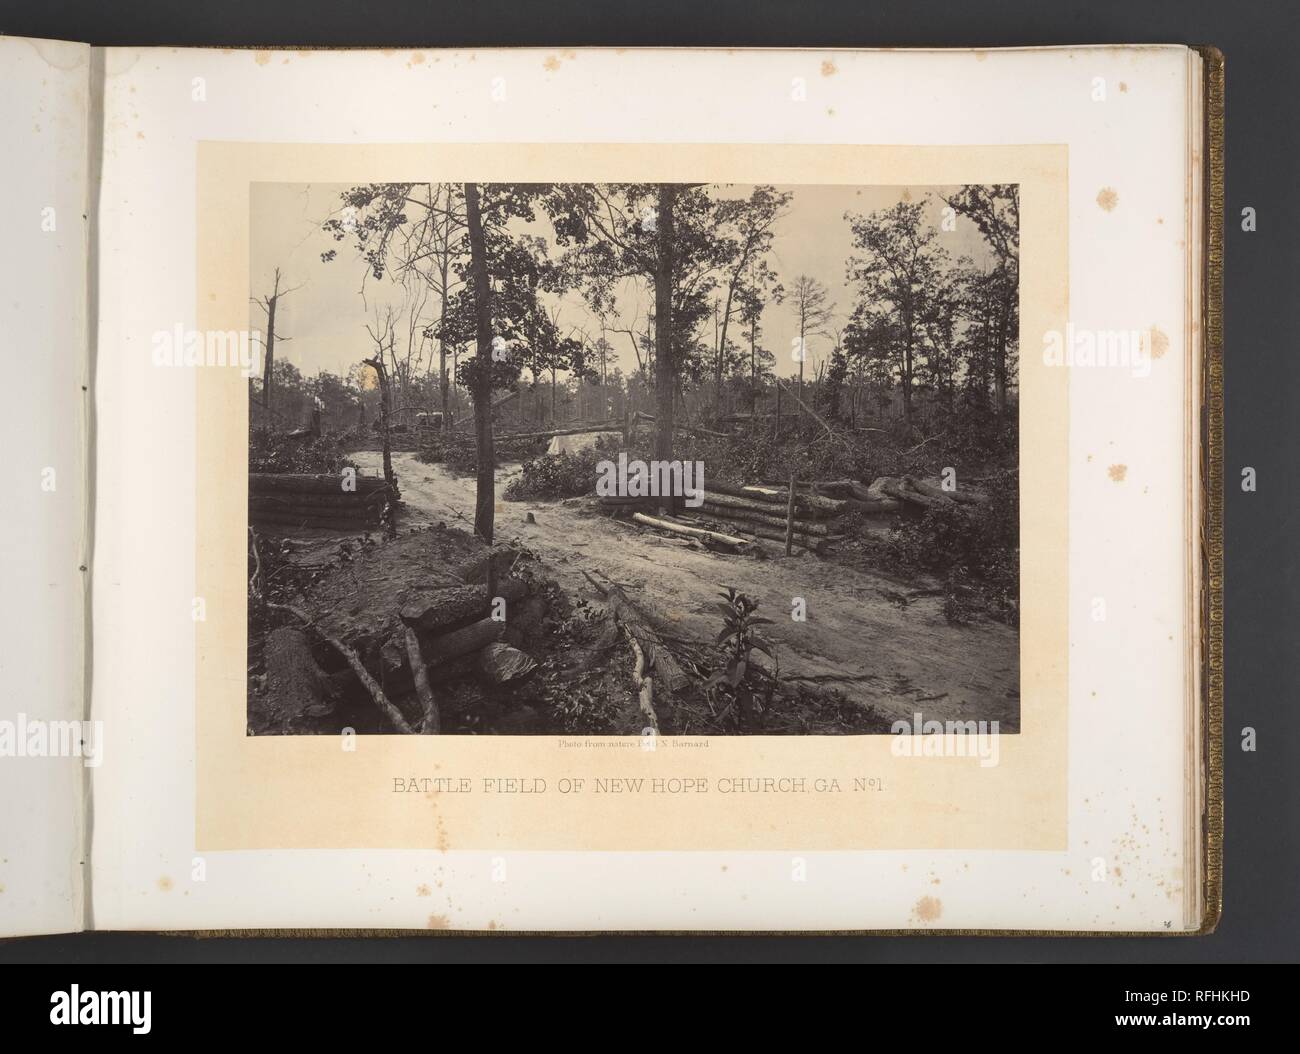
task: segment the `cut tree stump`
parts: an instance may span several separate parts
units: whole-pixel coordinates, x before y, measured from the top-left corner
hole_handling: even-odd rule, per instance
[[[295,626],[282,626],[271,630],[266,637],[264,650],[266,670],[265,687],[271,716],[289,730],[299,729],[302,720],[328,716],[334,709],[333,686],[314,658],[306,631]]]
[[[527,654],[509,645],[500,643],[490,643],[479,654],[479,670],[495,684],[503,684],[525,677],[537,667],[537,663]]]

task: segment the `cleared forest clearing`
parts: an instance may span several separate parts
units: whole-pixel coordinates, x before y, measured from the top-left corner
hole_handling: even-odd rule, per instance
[[[768,560],[723,556],[686,542],[642,531],[598,514],[594,500],[580,498],[559,502],[499,503],[501,540],[515,539],[538,554],[568,590],[595,596],[581,572],[595,569],[621,583],[690,639],[711,640],[718,630],[715,609],[717,589],[731,586],[760,600],[761,610],[776,622],[767,632],[779,648],[782,675],[815,678],[838,689],[850,700],[894,719],[910,719],[917,708],[940,721],[978,716],[1014,731],[1018,720],[1018,635],[1013,627],[991,621],[957,626],[948,624],[932,582],[905,581],[817,559],[812,553],[787,559],[782,554]],[[472,523],[475,488],[473,478],[451,476],[442,466],[421,464],[408,454],[393,455],[413,522],[455,522],[455,512]],[[805,597],[810,617],[806,623],[790,620],[791,597]],[[360,451],[353,457],[366,473],[378,468],[378,455]],[[518,465],[498,469],[498,496],[518,471]],[[536,522],[523,522],[530,511]]]

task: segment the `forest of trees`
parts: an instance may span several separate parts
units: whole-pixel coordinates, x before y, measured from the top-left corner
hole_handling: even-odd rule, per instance
[[[387,306],[374,311],[363,338],[368,350],[344,376],[325,372],[306,378],[278,352],[293,335],[276,333],[277,308],[312,275],[281,276],[254,302],[266,318],[265,371],[249,384],[254,427],[298,428],[315,408],[329,432],[373,427],[386,388],[391,421],[408,424],[416,411],[441,411],[446,421],[476,430],[480,484],[475,532],[492,539],[493,401],[516,389],[521,394],[497,414],[497,430],[619,418],[632,409],[654,414],[655,457],[672,459],[675,429],[684,424],[713,427],[775,413],[776,428],[787,414],[794,437],[805,427],[889,430],[902,442],[919,442],[966,414],[993,428],[1014,416],[1018,353],[1019,199],[1016,185],[967,186],[844,218],[853,242],[843,270],[852,301],[836,305],[826,284],[807,274],[781,274],[774,246],[793,194],[767,185],[747,189],[705,184],[374,184],[350,187],[322,228],[341,246],[322,253],[321,266],[364,266],[364,282],[385,283]],[[986,249],[981,259],[954,255],[945,236],[960,218],[976,225]],[[799,331],[774,333],[768,308],[780,302]],[[619,347],[632,350],[636,368],[625,371],[617,365]]]

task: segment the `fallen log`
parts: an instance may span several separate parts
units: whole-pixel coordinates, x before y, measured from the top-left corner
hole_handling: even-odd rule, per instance
[[[347,477],[339,475],[277,473],[249,473],[249,492],[259,494],[289,492],[331,493],[368,493],[372,491],[386,489],[388,485],[382,477],[361,476]],[[354,490],[344,490],[345,479]]]
[[[700,508],[704,512],[714,516],[756,523],[785,530],[787,517],[758,512],[748,509],[739,509],[732,506],[720,505],[706,500]],[[801,519],[794,517],[794,527],[797,532],[813,535],[826,535],[831,532],[826,522]]]
[[[423,660],[418,639],[414,631],[408,625],[404,632],[404,641],[417,695],[420,700],[423,715],[419,728],[420,732],[426,734],[437,734],[440,730],[440,713],[429,682],[427,667]]]
[[[632,517],[632,521],[663,531],[689,537],[699,538],[734,548],[749,545],[745,539],[699,528],[684,525],[636,512]]]
[[[793,547],[812,551],[820,555],[831,544],[840,540],[840,536],[821,538],[801,534],[796,530],[793,540]],[[737,522],[733,529],[741,533],[755,538],[785,543],[785,531]]]
[[[885,497],[887,498],[865,500],[851,499],[845,499],[849,510],[868,515],[879,515],[900,511],[904,503],[898,499]]]
[[[453,631],[483,618],[491,607],[494,597],[500,597],[508,603],[527,595],[528,585],[523,579],[509,579],[498,583],[493,594],[489,595],[486,585],[471,585],[455,586],[417,593],[401,606],[399,616],[407,625],[424,632],[436,635]]]
[[[674,431],[691,432],[721,438],[732,438],[734,433],[723,432],[706,428],[698,425],[679,424],[674,426]],[[636,415],[636,420],[652,423],[657,419],[653,415],[638,411]]]
[[[638,689],[639,706],[651,729],[658,733],[659,727],[657,715],[653,705],[653,676],[647,675],[645,654],[637,640],[625,624],[622,629],[634,653],[634,667],[633,680]]]
[[[708,491],[771,504],[784,506],[788,499],[788,487],[734,484],[722,482],[710,481],[707,485]],[[836,499],[805,492],[801,486],[796,496],[796,507],[804,509],[814,516],[834,516],[842,513],[844,509],[840,501]]]
[[[549,439],[558,436],[578,435],[588,433],[603,433],[622,432],[622,425],[602,424],[596,425],[538,432],[500,434],[493,437],[496,444],[505,443],[515,440],[534,440]],[[459,438],[472,439],[473,435],[467,435]]]
[[[903,479],[904,483],[920,493],[941,500],[950,500],[964,504],[984,504],[988,502],[988,496],[969,491],[946,490],[941,486],[906,475]]]
[[[249,493],[249,507],[273,511],[278,510],[297,511],[301,509],[359,510],[368,512],[384,503],[388,496],[383,490],[362,494],[319,494],[306,492],[289,494],[285,493],[267,494]]]
[[[250,513],[250,520],[254,525],[268,529],[283,528],[310,528],[362,533],[380,528],[381,524],[378,518],[315,516],[277,512],[273,513],[255,511]]]
[[[635,607],[621,588],[612,582],[603,588],[590,574],[583,573],[602,596],[609,611],[615,622],[629,631],[644,651],[649,665],[670,693],[680,690],[688,684],[687,676],[660,638],[645,616]]]
[[[788,503],[788,492],[780,494],[779,505],[766,499],[752,496],[739,496],[710,483],[704,492],[704,500],[719,506],[729,506],[770,515],[775,513]],[[843,501],[796,494],[795,503],[799,518],[827,518],[841,514],[846,510]]]
[[[388,698],[383,690],[366,669],[356,651],[326,632],[303,611],[294,606],[267,601],[268,609],[288,612],[312,629],[343,656],[376,705],[397,731],[407,735],[414,731],[399,710]]]
[[[474,584],[486,582],[490,563],[494,575],[509,571],[516,564],[523,554],[521,550],[507,545],[496,545],[488,552],[482,552],[452,569],[452,574],[463,582]]]
[[[872,488],[879,486],[880,493],[909,503],[913,505],[927,508],[941,505],[946,503],[946,499],[936,499],[920,492],[907,485],[905,478],[883,477],[873,482]]]
[[[494,620],[489,617],[475,622],[468,626],[436,638],[425,647],[424,652],[427,666],[431,668],[439,666],[462,656],[477,652],[489,644],[501,642],[506,632],[506,622]]]

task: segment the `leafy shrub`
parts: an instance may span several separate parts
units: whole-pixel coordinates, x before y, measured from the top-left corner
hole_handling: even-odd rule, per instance
[[[966,622],[979,609],[1002,621],[1017,625],[1019,613],[1019,522],[1017,475],[1007,472],[992,478],[988,489],[989,503],[981,505],[961,505],[949,502],[927,508],[921,519],[904,520],[895,526],[883,548],[886,559],[898,566],[930,572],[943,577],[945,614],[951,622]]]
[[[288,473],[339,474],[346,468],[356,467],[345,455],[342,442],[334,436],[308,437],[290,437],[285,434],[258,429],[251,433],[249,451],[249,471],[260,473]]]
[[[441,463],[454,475],[474,475],[477,470],[477,449],[472,439],[459,439],[455,441],[446,441],[440,434],[418,450],[416,459],[426,463]],[[494,446],[497,463],[519,460],[535,455],[545,440],[530,439],[517,441],[508,436],[495,437]]]
[[[504,499],[512,501],[566,498],[590,493],[594,490],[598,462],[611,459],[617,455],[619,444],[617,436],[599,436],[594,447],[573,454],[541,455],[527,459],[523,462],[521,474],[510,481],[504,492]]]

